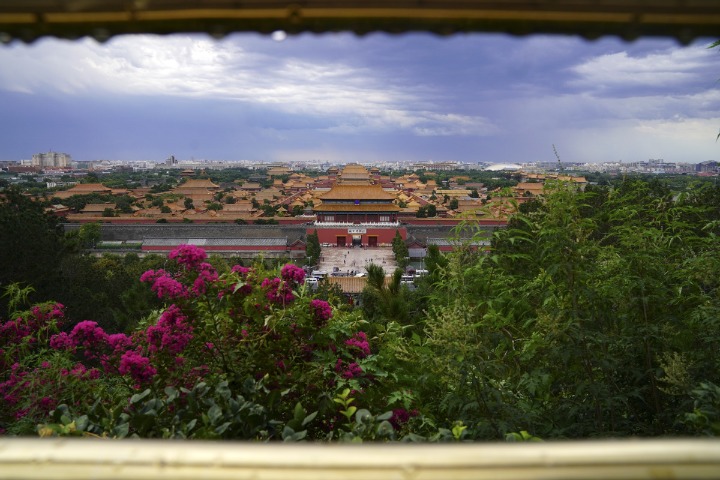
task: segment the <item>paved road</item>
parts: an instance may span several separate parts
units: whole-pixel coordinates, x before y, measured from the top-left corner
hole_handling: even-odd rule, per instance
[[[319,263],[319,269],[332,273],[335,266],[342,272],[365,272],[365,266],[371,262],[382,266],[385,270],[386,274],[390,274],[396,269],[397,265],[394,259],[394,255],[390,247],[363,248],[355,247],[323,247],[321,251],[321,259]]]

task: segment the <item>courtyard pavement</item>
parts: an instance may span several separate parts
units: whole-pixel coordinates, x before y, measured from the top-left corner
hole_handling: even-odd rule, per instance
[[[319,265],[319,270],[325,271],[331,275],[336,267],[339,272],[351,275],[354,273],[366,273],[365,266],[372,262],[381,266],[384,268],[386,275],[391,274],[397,266],[392,249],[388,247],[360,248],[359,247],[322,247]]]

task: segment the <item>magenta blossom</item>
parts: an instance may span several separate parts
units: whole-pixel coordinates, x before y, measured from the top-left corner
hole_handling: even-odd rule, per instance
[[[150,269],[143,273],[140,278],[140,281],[144,283],[152,283],[159,277],[168,275],[168,273],[163,269],[154,270]]]
[[[305,274],[304,270],[297,266],[293,264],[287,264],[281,268],[281,278],[287,282],[295,282],[299,284],[303,283],[305,278]]]
[[[318,299],[315,299],[310,302],[310,308],[315,320],[316,325],[320,327],[324,326],[327,321],[332,317],[332,309],[329,303],[326,301]]]
[[[87,320],[78,323],[73,329],[70,334],[72,346],[77,347],[83,347],[85,356],[90,359],[98,357],[96,352],[101,351],[108,341],[108,336],[101,327],[98,326],[97,322]]]
[[[75,346],[73,340],[67,333],[63,332],[52,336],[49,343],[50,347],[57,350],[72,350]]]
[[[344,379],[350,379],[361,376],[363,372],[362,368],[355,362],[349,363],[345,368],[343,365],[343,361],[340,359],[338,359],[335,366],[335,371],[341,375]]]
[[[392,416],[389,421],[395,430],[398,430],[412,418],[418,416],[419,414],[418,410],[413,410],[409,412],[402,408],[397,409],[393,409]]]
[[[208,263],[201,263],[198,268],[198,276],[195,281],[193,285],[193,292],[197,295],[201,295],[205,293],[207,289],[207,284],[218,280],[218,274],[214,267]]]
[[[133,380],[138,384],[148,383],[156,375],[157,371],[150,363],[150,359],[141,355],[137,352],[132,350],[125,353],[121,358],[118,372],[123,375],[130,375]]]
[[[184,285],[172,277],[169,273],[162,269],[156,270],[149,270],[143,273],[140,278],[140,282],[152,283],[151,290],[157,294],[158,298],[164,298],[175,299],[188,297],[188,290]]]
[[[120,353],[126,351],[131,348],[132,344],[132,339],[125,334],[121,333],[108,335],[108,344],[114,353]]]
[[[370,349],[369,343],[367,339],[367,335],[362,331],[356,333],[352,338],[345,341],[345,345],[351,348],[356,354],[360,358],[364,358],[371,354]]]
[[[239,274],[241,278],[246,278],[251,270],[250,268],[241,266],[242,265],[235,265],[231,268],[231,272]]]
[[[228,293],[234,292],[243,295],[249,295],[252,291],[252,286],[248,283],[237,283],[239,284],[234,284],[232,288]],[[238,273],[241,279],[247,280],[249,276],[252,271],[252,269],[238,265],[232,266],[231,272]]]
[[[165,350],[171,354],[176,355],[182,352],[186,347],[193,337],[192,334],[193,329],[191,325],[187,323],[187,319],[176,305],[171,305],[161,316],[156,325],[148,327],[146,331],[150,352],[156,352],[160,350]]]
[[[187,289],[183,284],[169,276],[161,276],[156,279],[151,289],[153,291],[157,293],[158,298],[164,298],[175,299],[188,297],[188,293]]]
[[[196,246],[184,244],[177,247],[169,253],[168,258],[177,260],[176,261],[180,264],[185,266],[190,269],[194,269],[204,262],[207,256],[204,250]]]
[[[262,288],[267,289],[266,297],[273,303],[281,305],[287,305],[293,302],[295,298],[289,284],[287,282],[283,282],[280,278],[275,278],[271,280],[265,277],[261,285]]]

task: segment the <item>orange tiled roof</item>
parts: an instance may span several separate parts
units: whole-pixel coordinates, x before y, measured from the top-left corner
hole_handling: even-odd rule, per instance
[[[69,191],[86,191],[90,192],[111,190],[111,188],[107,187],[100,183],[80,183],[72,187]]]
[[[215,184],[209,179],[189,179],[177,188],[182,189],[196,189],[194,188],[201,189],[199,188],[206,189],[216,189],[220,188],[219,185]]]
[[[115,209],[117,206],[113,203],[103,203],[97,204],[87,203],[82,210],[83,213],[98,212],[103,212],[106,208]]]
[[[542,194],[544,191],[544,183],[518,183],[515,189],[519,191],[528,191],[534,194]]]
[[[331,204],[323,203],[322,205],[313,207],[313,210],[317,212],[395,212],[400,211],[400,207],[394,204],[363,204],[359,205],[349,204]]]
[[[377,185],[347,185],[337,184],[330,191],[323,194],[319,197],[322,201],[343,200],[369,199],[376,200],[395,200],[395,196],[383,190],[381,186]]]

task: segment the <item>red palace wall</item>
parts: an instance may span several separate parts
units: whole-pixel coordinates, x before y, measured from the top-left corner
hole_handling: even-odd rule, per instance
[[[357,226],[359,227],[331,228],[325,228],[321,227],[309,228],[306,231],[308,235],[317,230],[320,244],[338,245],[338,237],[345,237],[345,245],[351,245],[354,236],[360,236],[361,244],[366,247],[370,246],[372,236],[377,239],[377,245],[390,245],[397,232],[399,232],[404,241],[407,239],[407,231],[404,227],[388,228],[372,228]],[[364,230],[364,233],[348,233],[354,230],[355,232]]]

